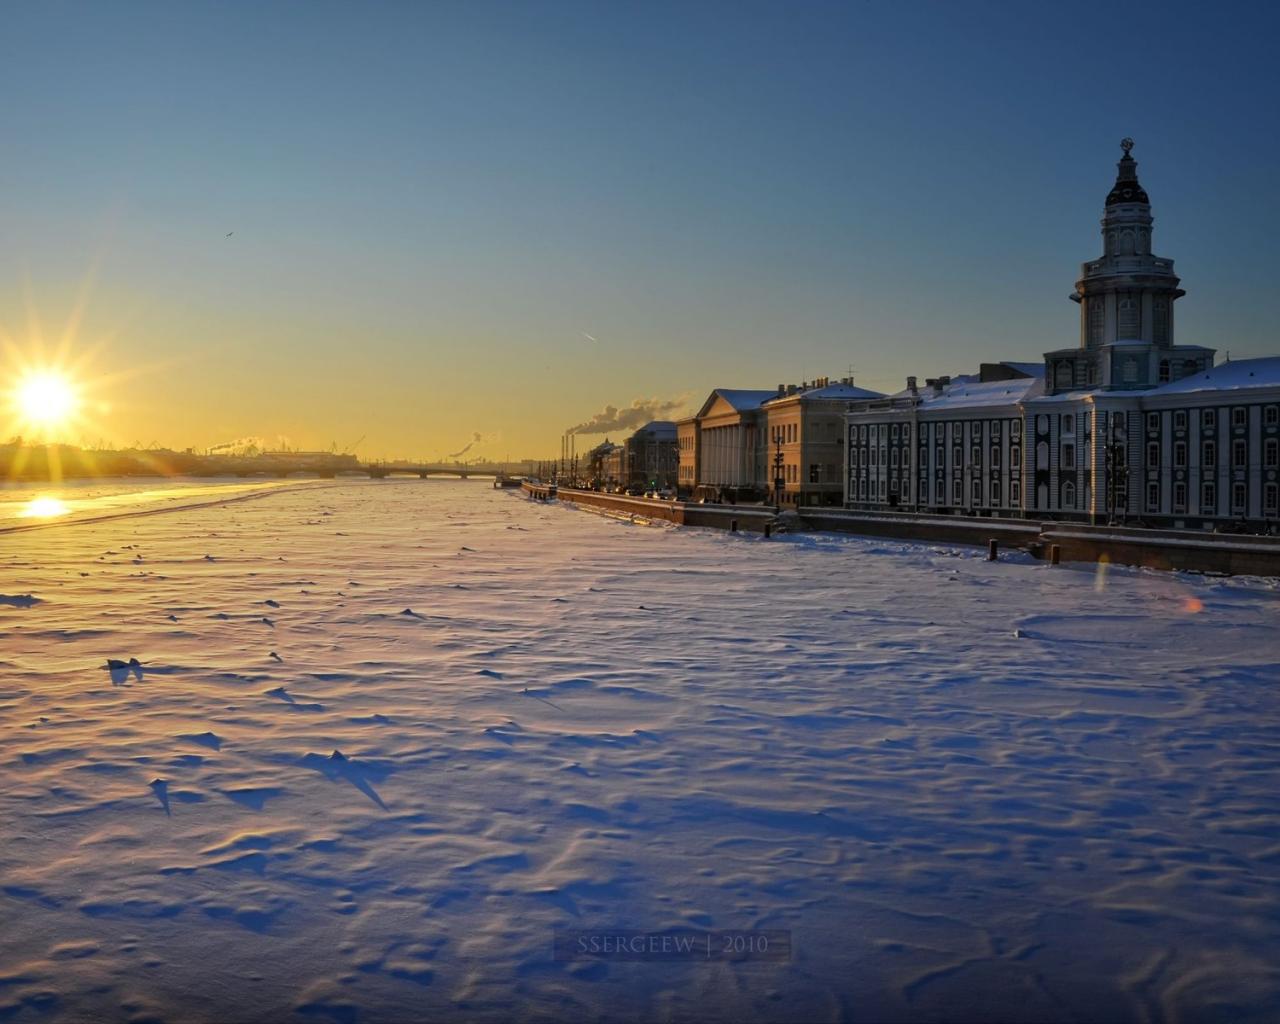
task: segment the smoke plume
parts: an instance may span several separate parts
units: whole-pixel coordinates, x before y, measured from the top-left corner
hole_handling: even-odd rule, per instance
[[[651,421],[668,419],[686,407],[687,398],[682,396],[672,399],[635,399],[630,406],[620,409],[609,404],[589,420],[570,428],[568,434],[600,434],[612,431],[621,431],[640,427]]]
[[[491,443],[500,439],[499,434],[485,435],[477,431],[473,433],[471,441],[466,444],[463,448],[456,452],[445,455],[449,459],[457,459],[464,455],[469,451],[477,444]]]

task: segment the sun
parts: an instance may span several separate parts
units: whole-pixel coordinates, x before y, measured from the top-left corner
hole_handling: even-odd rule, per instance
[[[70,378],[61,372],[51,370],[31,371],[19,381],[15,391],[17,410],[24,420],[39,428],[53,429],[63,426],[74,415],[78,402],[77,392]]]

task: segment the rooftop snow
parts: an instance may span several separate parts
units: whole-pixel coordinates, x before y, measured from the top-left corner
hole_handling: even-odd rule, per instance
[[[766,404],[787,399],[806,398],[856,400],[867,400],[885,397],[882,393],[860,387],[838,383],[818,388],[810,388],[802,391],[798,390],[792,394],[779,394],[775,391],[771,393],[772,397]]]
[[[1280,387],[1280,355],[1252,359],[1236,360],[1222,363],[1205,372],[1195,374],[1145,392],[1144,395],[1161,396],[1210,390],[1241,390],[1253,388]]]

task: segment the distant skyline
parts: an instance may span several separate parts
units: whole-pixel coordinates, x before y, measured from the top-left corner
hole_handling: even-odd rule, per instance
[[[250,436],[319,449],[361,441],[361,455],[515,457],[555,454],[563,430],[638,402],[692,411],[714,386],[757,388],[849,372],[865,387],[897,391],[907,374],[966,373],[985,360],[1029,360],[1078,340],[1078,308],[1067,299],[1083,262],[1101,252],[1098,222],[1127,135],[1155,213],[1154,251],[1174,259],[1188,294],[1178,302],[1178,339],[1240,358],[1280,353],[1275,273],[1280,263],[1280,142],[1272,129],[1280,88],[1273,52],[1280,14],[1264,5],[1109,5],[742,3],[524,3],[45,4],[5,9],[0,42],[4,155],[0,162],[0,330],[12,349],[54,348],[78,308],[70,349],[92,406],[92,428],[69,438],[204,448]]]

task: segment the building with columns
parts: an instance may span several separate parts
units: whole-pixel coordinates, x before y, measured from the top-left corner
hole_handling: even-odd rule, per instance
[[[840,505],[844,489],[844,415],[850,402],[881,397],[879,393],[854,386],[852,378],[835,381],[822,377],[810,382],[779,386],[773,391],[715,389],[695,416],[677,422],[676,429],[679,461],[678,480],[681,492],[691,494],[701,487],[703,496],[740,501],[768,500],[781,505]]]
[[[1040,374],[1018,363],[986,364],[976,377],[937,378],[881,401],[856,404],[846,416],[849,455],[845,501],[852,508],[1138,523],[1179,528],[1280,530],[1280,356],[1214,364],[1215,349],[1175,343],[1174,303],[1185,294],[1170,259],[1152,254],[1153,218],[1148,195],[1139,181],[1130,138],[1124,140],[1116,180],[1104,203],[1101,257],[1085,262],[1071,298],[1080,305],[1080,344],[1046,353]]]

